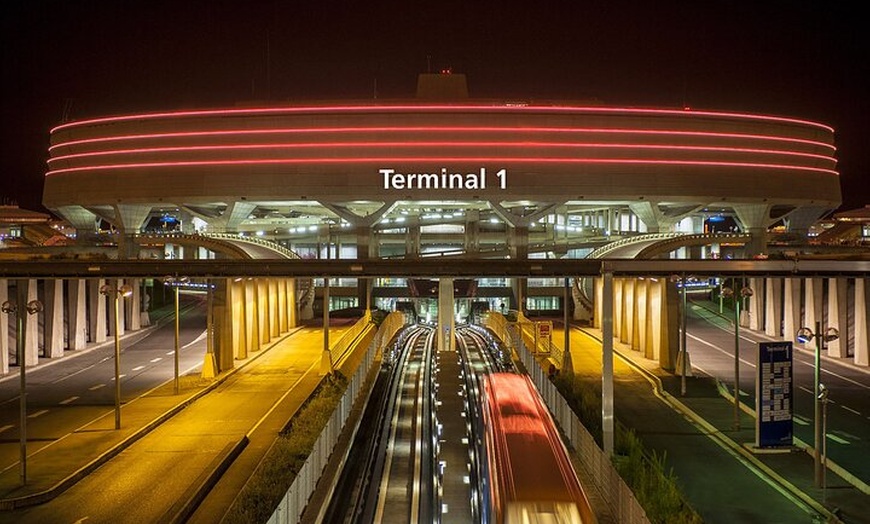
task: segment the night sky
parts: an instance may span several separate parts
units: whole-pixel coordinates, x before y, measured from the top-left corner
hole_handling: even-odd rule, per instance
[[[870,46],[867,19],[857,11],[858,2],[832,1],[705,0],[688,2],[648,1],[493,2],[478,0],[430,2],[153,0],[149,1],[8,0],[2,6],[2,170],[0,174],[0,199],[17,201],[22,207],[39,210],[50,129],[64,120],[166,109],[223,107],[251,101],[289,102],[374,97],[376,84],[378,98],[411,98],[414,94],[417,74],[446,67],[467,75],[472,97],[538,100],[595,100],[612,105],[746,111],[818,121],[835,127],[845,210],[870,204]]]

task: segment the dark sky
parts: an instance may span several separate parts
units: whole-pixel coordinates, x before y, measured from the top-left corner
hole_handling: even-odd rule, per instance
[[[2,170],[0,174],[0,198],[17,200],[21,206],[39,210],[49,130],[63,120],[153,110],[224,106],[252,100],[290,101],[372,97],[376,78],[379,98],[413,96],[417,73],[448,66],[467,75],[472,97],[518,97],[534,100],[595,98],[606,104],[757,112],[819,121],[835,127],[845,210],[870,203],[870,26],[855,2],[823,0],[817,1],[716,0],[628,2],[624,0],[544,2],[466,0],[386,2],[356,1],[90,0],[7,0],[2,6]]]

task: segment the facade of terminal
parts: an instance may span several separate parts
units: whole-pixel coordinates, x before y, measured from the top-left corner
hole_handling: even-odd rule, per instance
[[[417,98],[274,105],[249,105],[218,109],[155,112],[67,122],[52,129],[43,203],[77,230],[75,243],[58,249],[81,256],[108,256],[124,258],[293,257],[324,259],[459,257],[470,259],[585,258],[742,258],[779,256],[807,245],[810,228],[842,203],[832,127],[792,117],[689,109],[617,107],[590,102],[469,99],[464,75],[420,75]],[[287,279],[262,285],[226,282],[221,289],[230,312],[223,317],[225,354],[217,367],[232,366],[232,358],[256,347],[269,330],[243,302],[264,301],[278,327],[315,314],[323,281],[305,284]],[[849,297],[843,318],[857,319],[866,314],[864,279],[796,280],[755,279],[749,324],[784,338],[803,313]],[[616,332],[667,368],[673,368],[677,302],[675,283],[633,280],[618,284]],[[533,312],[562,310],[562,279],[493,279],[456,286],[455,318],[466,319],[477,308]],[[49,345],[75,346],[77,339],[96,340],[112,327],[100,294],[71,282],[51,296],[78,305],[58,308],[66,332],[38,344],[47,355]],[[425,281],[381,278],[374,285],[372,304],[388,310],[410,303],[421,318],[438,313],[438,300]],[[576,319],[598,322],[600,286],[576,279],[569,307]],[[329,310],[363,306],[367,296],[353,281],[333,281],[329,295]],[[856,333],[839,353],[867,364],[867,334]],[[141,299],[130,303],[128,318],[138,317]],[[32,293],[50,294],[36,284]]]

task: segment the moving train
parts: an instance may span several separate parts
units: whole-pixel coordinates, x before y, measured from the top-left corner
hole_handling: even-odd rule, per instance
[[[489,472],[489,517],[492,522],[508,524],[567,523],[595,523],[596,519],[577,477],[557,429],[546,407],[528,376],[510,373],[494,373],[484,377],[483,413],[485,426],[487,465]]]

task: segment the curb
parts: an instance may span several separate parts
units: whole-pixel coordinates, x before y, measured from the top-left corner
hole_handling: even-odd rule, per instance
[[[836,515],[810,496],[796,487],[762,462],[756,459],[751,453],[722,433],[715,427],[663,388],[660,379],[615,348],[613,348],[614,354],[639,373],[653,385],[654,394],[673,409],[688,417],[697,425],[704,429],[707,436],[713,439],[722,446],[736,453],[794,497],[798,499],[817,513],[826,517],[830,523],[844,524]],[[601,339],[581,328],[575,328],[594,339],[601,343]]]
[[[303,328],[297,327],[290,330],[272,343],[266,348],[261,350],[242,365],[234,368],[205,388],[156,418],[96,458],[53,486],[43,491],[19,497],[0,500],[0,511],[6,511],[45,503],[55,498],[124,450],[174,416],[203,396],[209,393],[220,385],[227,379],[259,358],[285,339]],[[220,475],[229,466],[228,462],[220,471]],[[231,455],[233,460],[239,454]],[[243,439],[247,445],[247,435]]]

